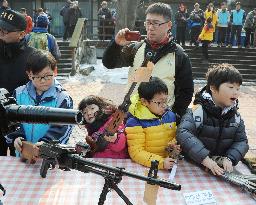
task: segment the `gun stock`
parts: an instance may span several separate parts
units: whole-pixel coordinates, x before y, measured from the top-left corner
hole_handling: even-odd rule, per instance
[[[123,102],[122,103],[118,108],[116,112],[112,115],[112,120],[108,123],[108,127],[106,129],[107,132],[112,134],[116,133],[119,126],[123,121],[125,117],[125,113],[127,112],[129,107],[131,103],[130,101],[130,97],[132,94],[138,82],[148,82],[151,76],[153,70],[154,64],[148,60],[153,56],[149,55],[151,56],[147,56],[146,60],[143,64],[142,67],[137,68],[132,77],[130,80],[132,83],[130,86],[128,91],[124,98]]]

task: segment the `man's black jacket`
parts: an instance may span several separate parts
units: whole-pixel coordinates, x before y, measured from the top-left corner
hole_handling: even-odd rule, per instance
[[[175,92],[174,90],[175,98],[175,102],[171,110],[181,116],[185,113],[186,110],[192,99],[194,89],[193,82],[191,64],[189,59],[187,55],[184,51],[183,48],[178,45],[172,41],[156,50],[152,50],[150,44],[146,41],[146,46],[144,56],[149,50],[154,54],[151,60],[154,64],[158,62],[162,57],[169,53],[175,52]],[[105,51],[103,57],[103,65],[110,69],[114,68],[121,67],[133,66],[134,57],[138,49],[142,43],[134,43],[124,47],[120,46],[113,41],[112,41]]]
[[[1,40],[0,41],[0,88],[4,88],[8,90],[10,94],[12,94],[15,88],[16,88],[27,83],[29,79],[26,73],[26,64],[28,56],[36,49],[27,46],[24,39],[21,42],[17,43],[6,43]]]

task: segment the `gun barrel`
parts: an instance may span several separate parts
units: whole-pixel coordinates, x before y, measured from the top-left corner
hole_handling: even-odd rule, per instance
[[[88,166],[90,170],[90,172],[94,172],[96,174],[103,173],[98,170],[104,170],[107,172],[118,174],[118,173],[122,175],[122,176],[126,176],[138,179],[144,181],[148,182],[150,184],[154,185],[158,185],[162,187],[174,190],[181,190],[181,185],[165,180],[157,178],[153,178],[141,175],[136,174],[132,172],[127,171],[122,168],[114,167],[104,164],[91,160],[85,159],[75,154],[69,154],[68,157],[69,160],[63,160],[68,168],[75,169],[84,172],[88,172]],[[93,169],[95,168],[99,169],[97,170]]]
[[[40,106],[36,106],[16,105],[12,104],[7,107],[6,111],[6,115],[9,121],[14,122],[23,122],[32,123],[53,124],[78,124],[82,123],[83,119],[82,113],[77,110],[60,108],[55,108]]]

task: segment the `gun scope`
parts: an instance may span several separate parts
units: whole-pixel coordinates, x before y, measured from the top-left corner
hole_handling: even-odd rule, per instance
[[[56,108],[47,107],[41,106],[36,106],[18,105],[12,104],[6,107],[6,115],[8,119],[8,121],[13,122],[22,122],[31,123],[52,124],[81,124],[83,121],[83,116],[81,112],[77,110],[72,109]]]

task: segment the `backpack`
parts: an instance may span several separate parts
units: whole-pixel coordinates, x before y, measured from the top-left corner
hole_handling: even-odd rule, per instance
[[[31,47],[33,47],[37,49],[41,49],[44,50],[49,51],[48,41],[48,37],[47,33],[39,33],[31,32],[30,35],[28,42],[28,45]]]

